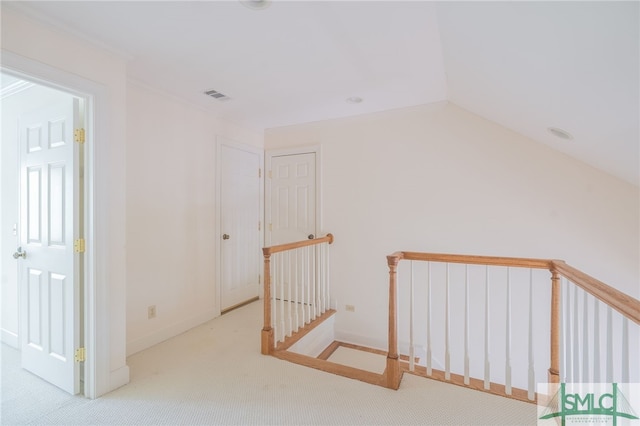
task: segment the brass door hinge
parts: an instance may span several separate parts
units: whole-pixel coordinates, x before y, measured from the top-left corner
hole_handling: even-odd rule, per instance
[[[76,348],[75,354],[75,358],[74,356],[75,362],[85,362],[86,360],[86,351],[84,347],[82,347],[77,349]]]
[[[85,143],[85,130],[86,129],[80,128],[74,130],[74,141],[81,144]]]
[[[258,177],[261,178],[262,176],[262,172],[260,167],[259,170]]]
[[[271,179],[272,179],[272,171],[270,171],[272,170],[268,171],[268,178]]]
[[[273,226],[271,222],[269,225],[269,231],[273,231]]]
[[[77,253],[84,253],[85,251],[85,239],[78,239],[74,241],[74,252]]]

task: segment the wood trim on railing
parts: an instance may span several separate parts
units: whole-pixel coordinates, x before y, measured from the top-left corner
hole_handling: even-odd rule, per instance
[[[398,390],[402,376],[399,364],[398,353],[397,332],[397,268],[400,258],[394,255],[387,256],[387,260],[389,269],[389,300],[388,333],[388,350],[385,374],[385,386],[388,388]]]
[[[333,234],[329,233],[325,237],[315,238],[316,239],[303,240],[295,242],[272,246],[270,247],[266,247],[262,248],[264,256],[270,255],[276,253],[295,249],[308,246],[317,245],[328,241],[328,244],[332,244],[334,240]]]
[[[634,298],[600,281],[577,269],[565,263],[564,261],[554,260],[551,267],[571,282],[614,309],[631,320],[640,325],[640,300]]]
[[[390,256],[398,257],[401,260],[412,260],[451,263],[469,264],[495,266],[516,267],[522,267],[538,269],[551,269],[553,260],[522,258],[486,256],[466,255],[460,255],[433,253],[407,252],[403,251],[394,253]]]

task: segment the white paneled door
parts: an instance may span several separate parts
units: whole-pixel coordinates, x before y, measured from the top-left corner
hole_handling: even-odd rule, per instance
[[[261,154],[251,149],[246,149],[222,143],[220,147],[221,211],[220,227],[221,231],[221,273],[220,310],[225,311],[259,296],[259,285],[261,253],[260,249],[261,217],[260,210]]]
[[[79,236],[78,215],[78,144],[74,143],[74,130],[79,119],[77,99],[70,97],[63,102],[46,107],[22,116],[19,123],[20,139],[20,244],[14,256],[20,264],[20,332],[22,367],[72,394],[80,392],[80,368],[73,358],[79,342],[79,285],[77,267],[77,256],[74,252],[74,239]]]
[[[268,241],[271,246],[316,237],[316,152],[289,155],[280,155],[271,157],[271,166],[269,183],[268,204],[269,237]]]

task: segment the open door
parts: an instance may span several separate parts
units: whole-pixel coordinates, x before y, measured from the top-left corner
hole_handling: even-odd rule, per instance
[[[261,226],[260,222],[261,192],[261,155],[257,150],[230,144],[220,143],[220,190],[221,216],[220,220],[221,236],[220,248],[221,280],[220,303],[221,312],[225,312],[246,302],[258,298],[261,260],[260,243]]]
[[[74,130],[79,127],[79,100],[70,96],[64,100],[21,116],[19,124],[20,194],[20,239],[14,256],[19,263],[20,309],[20,339],[22,367],[72,394],[80,393],[80,363],[74,360],[80,337],[79,304],[80,274],[78,268],[84,240],[80,240],[79,189],[79,144],[74,142]]]

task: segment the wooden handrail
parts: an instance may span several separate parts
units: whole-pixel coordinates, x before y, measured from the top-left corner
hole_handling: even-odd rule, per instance
[[[539,269],[551,269],[553,260],[542,259],[520,258],[470,255],[460,255],[436,253],[409,252],[403,251],[394,253],[390,256],[396,257],[400,260],[407,260],[428,261],[450,263],[470,264],[494,266],[517,267],[521,267]]]
[[[563,261],[554,260],[551,267],[560,274],[585,291],[622,314],[622,315],[640,325],[640,300],[634,298],[600,281],[577,269],[567,264]]]
[[[333,234],[329,233],[325,237],[315,238],[316,239],[303,240],[295,242],[272,246],[263,248],[263,255],[265,256],[280,252],[291,250],[303,247],[315,245],[323,243],[328,241],[328,244],[332,244],[334,240]]]

